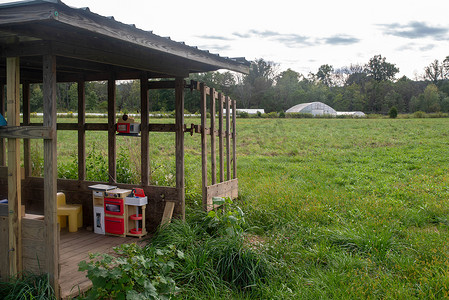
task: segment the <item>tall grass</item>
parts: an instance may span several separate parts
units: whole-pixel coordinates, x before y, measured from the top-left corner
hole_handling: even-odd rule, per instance
[[[37,275],[29,273],[23,273],[19,278],[15,279],[12,278],[9,282],[0,282],[0,299],[11,300],[40,300],[55,299],[54,292],[49,282],[47,275]]]
[[[178,296],[185,299],[436,299],[449,298],[449,221],[449,156],[448,119],[429,118],[411,119],[281,119],[245,118],[237,119],[237,160],[240,197],[238,203],[245,213],[246,224],[244,237],[224,238],[207,230],[203,215],[195,210],[188,210],[186,222],[174,222],[159,232],[152,242],[156,245],[174,244],[185,252],[185,261],[176,264],[176,279],[183,291]],[[200,204],[201,192],[200,140],[198,135],[185,136],[186,195],[189,208]],[[151,148],[153,180],[164,183],[165,177],[174,172],[173,153],[173,136],[154,133]],[[60,153],[70,154],[76,147],[69,143],[76,134],[62,136],[58,133]],[[136,144],[126,150],[130,155],[138,155],[140,146]],[[105,138],[92,133],[87,142]],[[98,143],[98,151],[106,151],[105,143]]]

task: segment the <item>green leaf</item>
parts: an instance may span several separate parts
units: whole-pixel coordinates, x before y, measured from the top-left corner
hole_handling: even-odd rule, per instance
[[[212,200],[214,205],[221,205],[225,204],[226,201],[225,198],[219,197],[213,197]]]

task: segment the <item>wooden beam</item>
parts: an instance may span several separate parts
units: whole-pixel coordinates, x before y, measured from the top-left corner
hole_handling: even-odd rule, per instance
[[[215,128],[216,108],[215,100],[216,98],[216,92],[214,88],[211,88],[210,99],[210,116],[211,120],[210,124],[211,144],[211,183],[216,185],[216,142]]]
[[[50,140],[56,138],[56,131],[51,128],[47,127],[27,126],[8,126],[0,129],[0,137],[6,138],[27,139],[41,139]],[[9,123],[9,117],[8,119],[8,125]]]
[[[175,81],[152,81],[148,82],[148,89],[174,89],[175,87]]]
[[[206,191],[208,179],[207,168],[207,136],[205,131],[207,119],[207,110],[206,106],[207,100],[206,87],[204,83],[200,83],[200,99],[201,121],[201,153],[202,175],[202,191],[203,209],[207,211],[208,204],[207,202]]]
[[[22,271],[21,238],[21,191],[20,168],[20,140],[16,138],[8,138],[8,188],[9,232],[8,246],[9,256],[9,273],[12,277]],[[8,125],[13,126],[20,126],[20,62],[18,57],[13,57],[6,60],[7,68],[7,99]]]
[[[232,169],[233,171],[232,178],[235,179],[237,178],[237,174],[236,155],[236,100],[232,101],[232,159],[233,165]]]
[[[56,298],[59,299],[59,233],[57,225],[57,204],[56,200],[57,186],[57,140],[55,135],[55,139],[48,139],[44,140],[44,216],[46,239],[46,247],[47,259],[46,270],[49,274],[50,283],[54,290]],[[56,131],[56,122],[57,118],[56,109],[56,57],[51,55],[47,55],[43,57],[43,113],[44,111],[43,125],[50,128],[51,130]]]
[[[175,124],[167,124],[151,123],[147,126],[149,126],[149,132],[175,132]],[[108,123],[84,123],[84,131],[108,131]],[[74,131],[78,130],[78,123],[57,123],[57,131],[63,131],[70,130]],[[38,138],[43,138],[43,136],[47,136],[50,138],[52,135],[49,133],[42,133],[41,135],[37,134]],[[35,127],[42,127],[42,123],[30,123],[30,126]],[[1,128],[0,130],[0,137],[1,135]],[[45,129],[39,129],[44,131]],[[115,124],[114,127],[115,129]]]
[[[5,87],[4,82],[0,81],[0,113],[3,117],[7,117],[5,115],[5,102],[6,104],[5,97]],[[6,155],[6,141],[4,138],[0,138],[0,166],[6,166],[6,160],[7,162]]]
[[[231,137],[230,130],[230,100],[229,96],[225,96],[226,114],[226,162],[227,180],[231,180],[231,170],[230,151],[231,144],[230,141],[230,135]]]
[[[175,90],[175,114],[176,122],[175,120],[176,134],[175,148],[176,154],[176,186],[178,193],[178,201],[181,202],[181,211],[182,219],[185,220],[185,185],[184,162],[184,82],[183,78],[175,78],[176,85]]]
[[[108,80],[108,161],[109,183],[116,183],[116,129],[115,125],[116,111],[116,82],[113,76]]]
[[[220,182],[224,182],[224,143],[223,138],[224,134],[223,129],[223,120],[224,98],[223,94],[219,93],[218,99],[219,101],[219,131],[218,129],[219,137],[219,155],[220,175]]]
[[[44,140],[44,209],[46,236],[46,251],[48,256],[47,265],[47,271],[50,277],[50,282],[54,290],[57,298],[59,294],[59,285],[58,281],[59,275],[59,233],[57,225],[56,190],[57,192],[57,146],[56,133],[53,139]],[[55,56],[48,55],[43,57],[43,109],[44,115],[43,122],[43,126],[50,128],[51,132],[56,132],[56,60]]]
[[[149,157],[149,96],[148,83],[149,85],[147,74],[143,72],[140,82],[141,113],[141,185],[148,185],[150,180],[149,175],[150,175],[149,162],[150,164]]]
[[[162,124],[150,123],[149,126],[149,131],[152,132],[176,132],[176,125],[174,124]]]
[[[25,126],[29,126],[30,122],[30,93],[31,95],[30,87],[30,83],[26,82],[22,84],[23,106],[23,125]],[[30,140],[28,139],[24,139],[23,143],[24,153],[24,160],[25,176],[27,177],[31,176],[32,167],[31,166],[31,155]]]
[[[85,127],[85,123],[86,125],[85,118],[86,107],[85,88],[85,83],[82,79],[77,82],[78,100],[78,121],[77,125],[78,137],[78,180],[86,180],[86,150]]]

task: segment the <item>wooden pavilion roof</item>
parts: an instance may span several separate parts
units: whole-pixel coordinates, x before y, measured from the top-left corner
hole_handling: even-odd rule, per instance
[[[106,17],[93,13],[87,8],[73,8],[66,5],[59,0],[31,0],[9,3],[0,5],[0,65],[0,79],[5,77],[5,57],[21,56],[21,80],[31,82],[42,82],[42,55],[51,54],[57,56],[57,77],[59,82],[80,80],[106,80],[114,73],[116,79],[135,79],[140,77],[144,70],[150,78],[187,77],[191,73],[198,73],[225,69],[242,73],[249,73],[249,62],[242,58],[227,58],[157,35],[117,21],[112,17]]]

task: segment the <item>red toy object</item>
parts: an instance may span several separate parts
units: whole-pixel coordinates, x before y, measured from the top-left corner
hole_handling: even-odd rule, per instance
[[[137,228],[139,229],[134,228],[130,230],[130,232],[131,234],[138,235],[142,234],[142,228]]]
[[[145,197],[145,193],[144,193],[143,189],[139,188],[135,188],[131,191],[133,191],[134,197]]]
[[[130,215],[130,219],[135,221],[139,221],[142,220],[142,214],[137,214],[139,215]]]
[[[105,231],[108,233],[119,235],[123,235],[125,232],[125,221],[123,218],[105,217]]]

